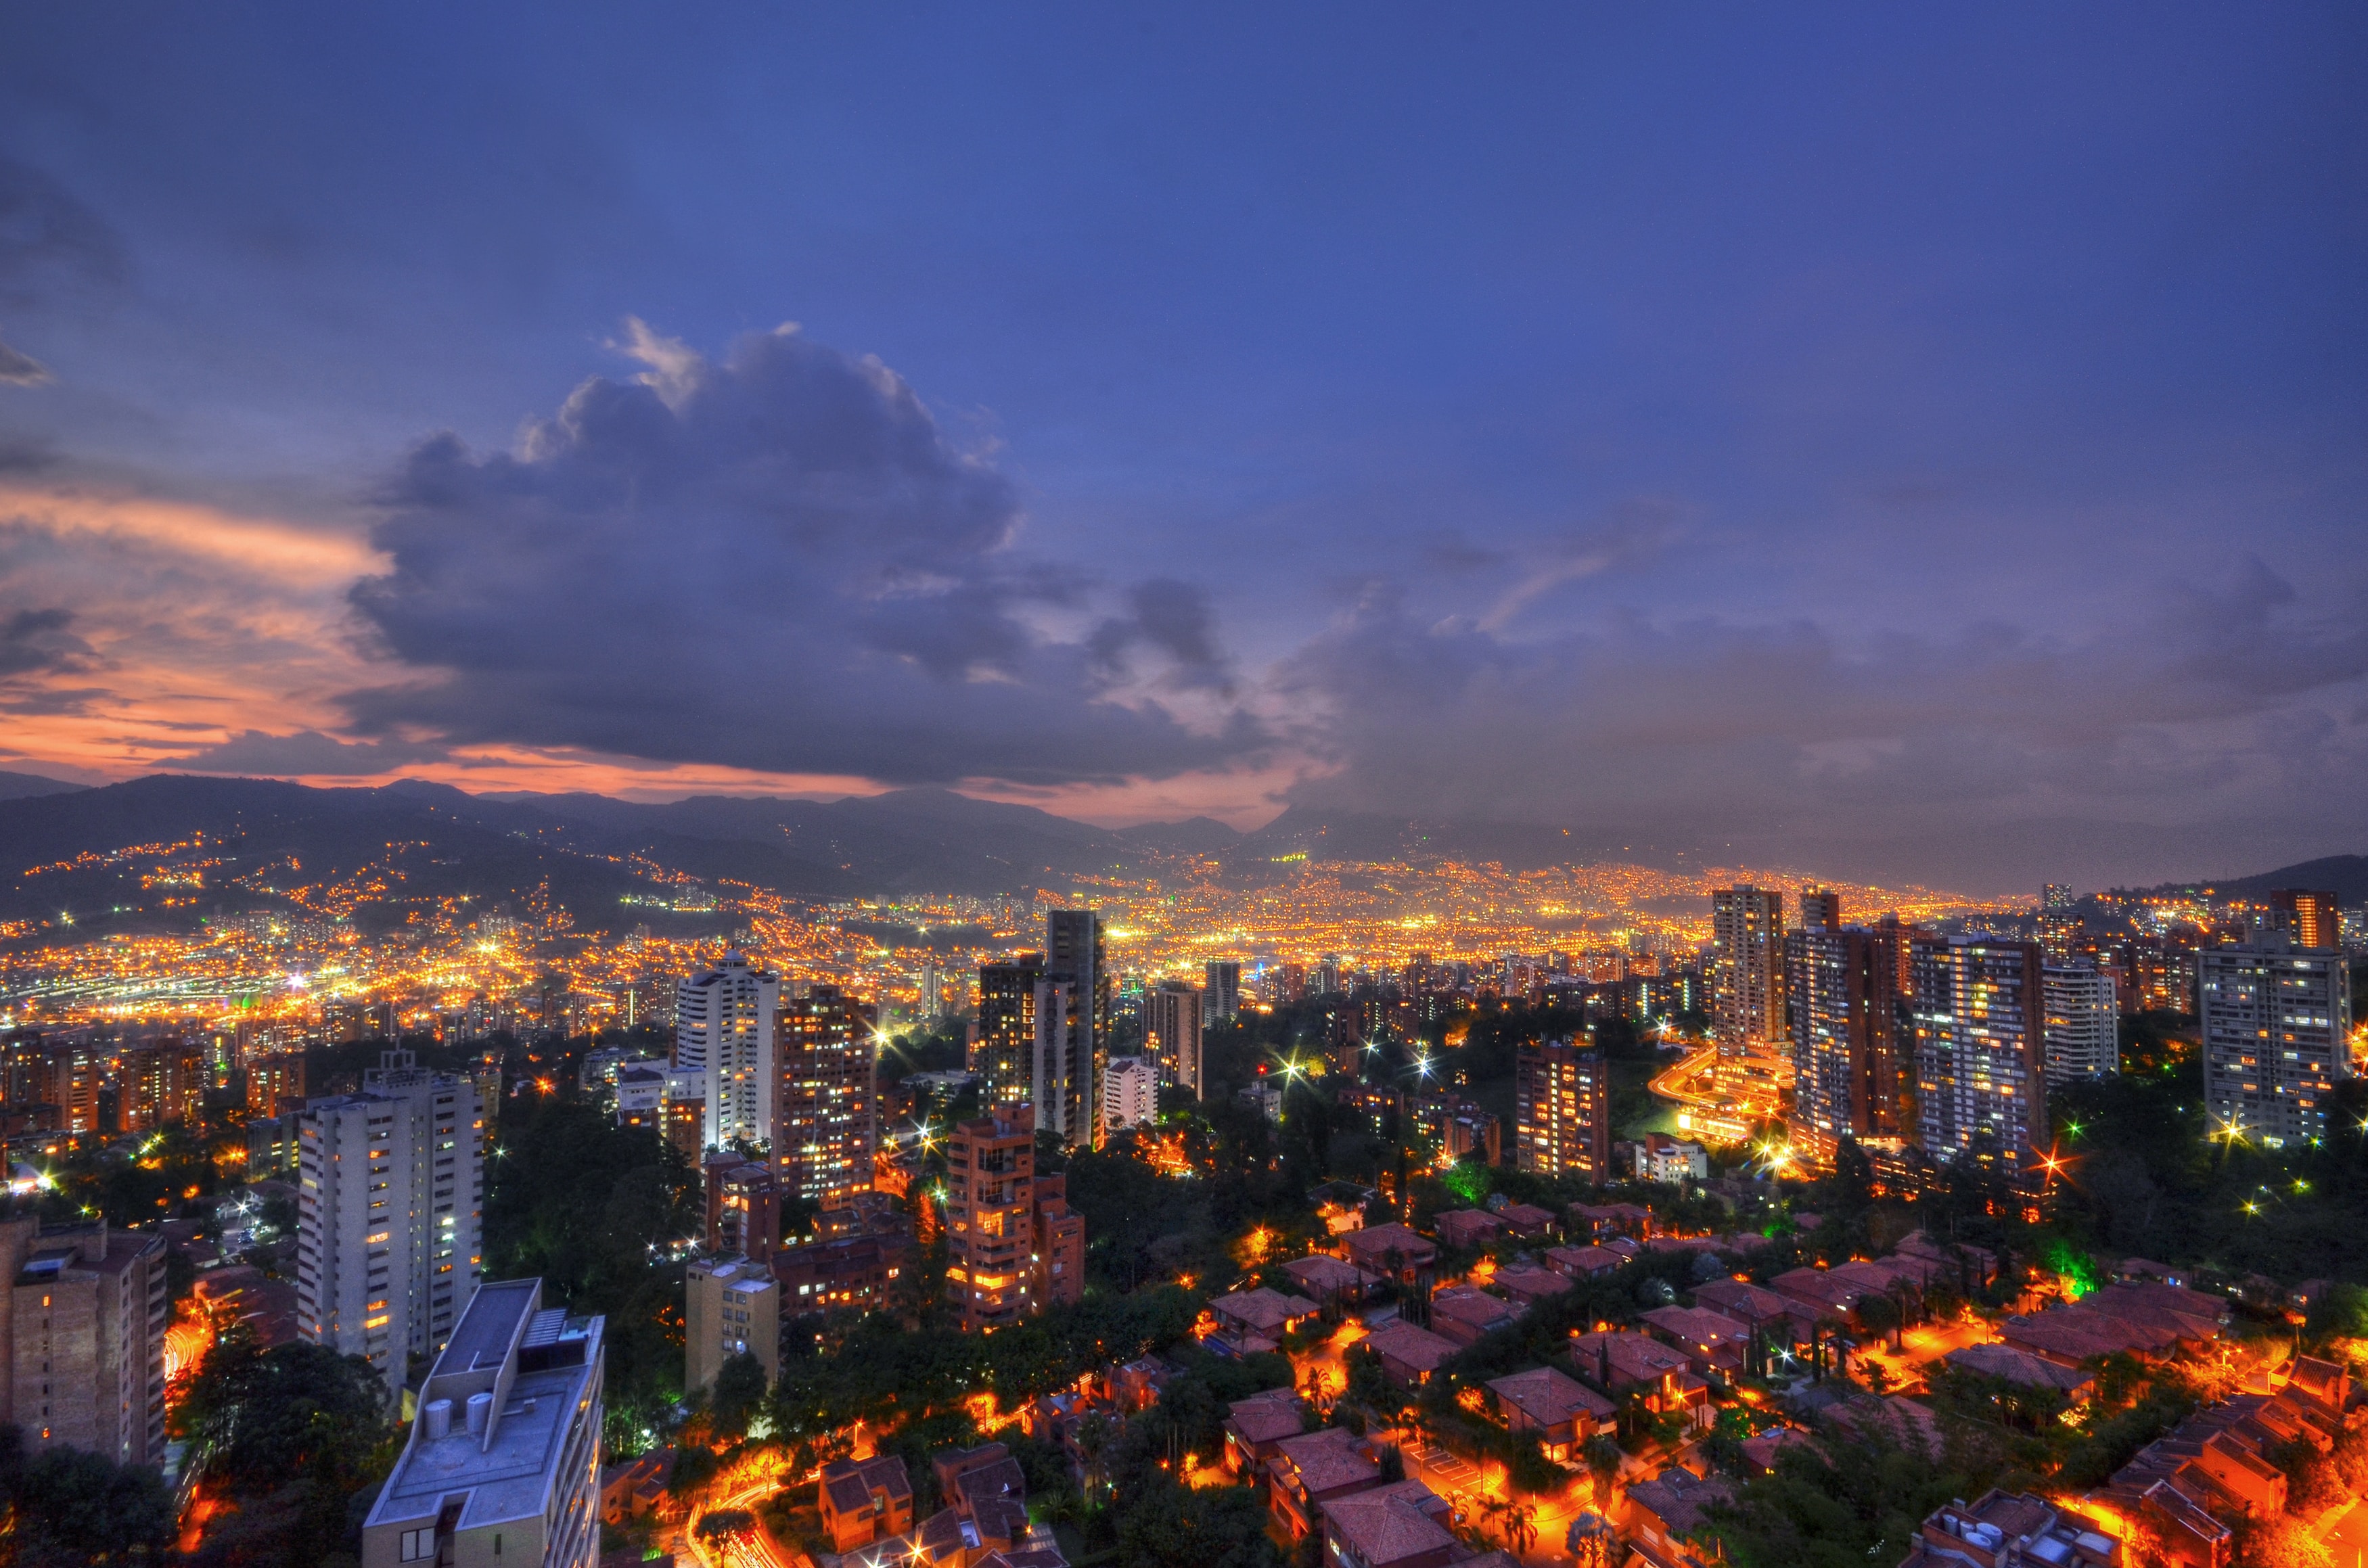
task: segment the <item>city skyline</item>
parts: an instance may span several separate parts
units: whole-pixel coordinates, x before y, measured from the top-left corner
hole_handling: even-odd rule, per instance
[[[516,16],[473,21],[467,67],[412,19],[349,17],[305,33],[164,20],[127,40],[70,14],[13,17],[0,71],[0,767],[94,783],[165,768],[352,782],[425,775],[480,789],[836,795],[934,783],[1110,824],[1210,813],[1247,827],[1287,809],[1541,825],[1851,876],[1998,890],[2233,875],[2362,847],[2339,836],[2368,806],[2367,588],[2350,550],[2364,357],[2341,213],[2364,122],[2340,69],[2362,51],[2356,17],[2299,9],[2260,28],[2199,8],[2150,17],[2143,50],[2107,15],[1842,20],[1375,17],[1343,51],[1326,16],[946,25],[920,46],[872,21],[754,24],[746,38],[576,17],[563,62]],[[390,96],[449,109],[397,137],[375,108]]]

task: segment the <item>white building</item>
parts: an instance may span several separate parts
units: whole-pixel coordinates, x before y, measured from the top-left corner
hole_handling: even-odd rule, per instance
[[[478,1290],[423,1388],[409,1438],[363,1525],[362,1568],[404,1568],[410,1564],[518,1564],[521,1568],[591,1568],[599,1556],[598,1476],[602,1424],[604,1319],[543,1309],[539,1278],[484,1284]]]
[[[390,1392],[403,1385],[407,1356],[429,1354],[446,1343],[478,1281],[482,1261],[483,1107],[472,1079],[421,1070],[413,1052],[390,1050],[365,1077],[363,1093],[310,1101],[301,1119],[299,1159],[298,1317],[300,1332],[310,1340],[369,1358],[387,1377]]]
[[[1144,1056],[1111,1057],[1107,1064],[1103,1081],[1102,1116],[1106,1129],[1112,1132],[1155,1121],[1157,1114],[1158,1072],[1156,1063]]]
[[[2051,1085],[2118,1074],[2118,1050],[2119,1010],[2113,977],[2089,967],[2050,964],[2044,967],[2045,1076]]]
[[[698,1075],[705,1105],[702,1144],[713,1148],[737,1140],[768,1145],[771,1140],[777,1053],[776,1025],[780,989],[779,977],[733,951],[719,968],[691,975],[677,986],[674,1065],[679,1074]]]
[[[2274,1147],[2317,1142],[2326,1135],[2327,1106],[2351,1069],[2348,1040],[2352,1017],[2347,962],[2339,949],[2299,947],[2291,927],[2263,920],[2244,947],[2205,949],[2201,955],[2200,1007],[2203,1041],[2206,1102],[2214,1136],[2226,1132]]]
[[[1698,1142],[1678,1141],[1663,1134],[1650,1133],[1635,1144],[1634,1153],[1634,1173],[1637,1178],[1672,1184],[1687,1179],[1708,1180],[1709,1164],[1705,1148]]]

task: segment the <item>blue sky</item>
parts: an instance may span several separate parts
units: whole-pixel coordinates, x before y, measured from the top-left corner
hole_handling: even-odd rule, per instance
[[[1854,871],[1975,881],[2217,873],[2340,850],[2368,804],[2362,493],[2366,23],[2351,8],[1495,7],[1039,8],[1019,12],[605,8],[73,8],[0,20],[0,343],[34,368],[0,385],[0,616],[50,615],[18,640],[16,767],[109,778],[164,765],[669,789],[953,783],[1113,820],[1207,808],[1248,823],[1292,801],[1350,810],[1637,826]],[[939,456],[992,477],[995,537],[898,512],[894,559],[814,553],[754,455],[701,425],[805,372],[755,370],[733,346],[791,321],[813,367],[880,361],[928,414]],[[562,454],[494,472],[586,381],[666,375],[652,397],[712,466],[654,516],[652,472],[564,502],[602,520],[576,543],[529,540],[545,506],[409,494],[418,443],[451,431],[487,485],[658,462],[657,448],[576,432]],[[750,540],[738,577],[786,585],[575,668],[649,698],[576,725],[518,629],[565,624],[593,581],[616,618],[700,589],[680,558],[728,562]],[[657,682],[728,682],[752,637],[776,664],[754,690],[787,715],[778,744],[711,744],[723,709],[686,720]],[[874,625],[892,590],[968,629],[943,658]],[[1042,755],[1016,763],[996,743],[1032,707],[1049,718]],[[454,583],[497,582],[480,639],[454,619]],[[782,420],[900,419],[798,393]],[[1187,604],[1198,642],[1152,635],[1154,604]],[[865,470],[892,511],[918,470]],[[882,705],[916,722],[875,737]]]

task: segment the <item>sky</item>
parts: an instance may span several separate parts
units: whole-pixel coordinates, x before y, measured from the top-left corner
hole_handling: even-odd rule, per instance
[[[1543,824],[1778,865],[1989,891],[2241,874],[2368,846],[2368,293],[2359,284],[2368,227],[2368,15],[2344,6],[1223,7],[91,6],[0,15],[0,768],[95,782],[165,770],[670,796],[948,786],[1111,824],[1205,812],[1247,828],[1294,804],[1323,813]]]

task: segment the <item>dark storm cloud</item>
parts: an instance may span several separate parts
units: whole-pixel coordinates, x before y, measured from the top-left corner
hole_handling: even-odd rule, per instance
[[[1926,866],[1982,878],[2019,875],[2024,863],[1995,835],[2017,824],[2102,820],[2216,836],[2236,819],[2291,824],[2368,817],[2368,726],[2358,708],[2368,654],[2362,611],[2305,621],[2290,585],[2256,562],[2234,563],[2226,586],[2171,585],[2159,619],[2055,642],[1993,622],[1944,637],[1897,633],[1852,641],[1808,619],[1757,624],[1614,616],[1587,633],[1516,642],[1463,617],[1427,624],[1385,584],[1283,663],[1279,686],[1309,718],[1300,738],[1331,766],[1293,794],[1308,805],[1433,819],[1473,818],[1580,826],[1681,845],[1744,841],[1786,852],[1920,843]],[[2067,853],[2060,833],[2044,852]]]
[[[649,368],[635,381],[589,380],[512,455],[474,453],[449,436],[417,448],[384,500],[392,510],[371,536],[393,568],[356,586],[351,599],[394,658],[431,676],[343,698],[359,733],[430,733],[448,744],[522,744],[786,772],[847,774],[904,783],[985,777],[1033,784],[1173,774],[1238,756],[1258,739],[1246,718],[1230,717],[1216,736],[1194,733],[1152,702],[1115,700],[1116,655],[1139,645],[1186,676],[1220,662],[1204,602],[1170,584],[1138,590],[1116,645],[1064,642],[1043,628],[1087,602],[1092,585],[1012,548],[1021,512],[1011,483],[987,460],[953,448],[908,385],[875,359],[846,357],[787,329],[748,337],[714,363],[634,324],[628,349]]]
[[[228,741],[169,762],[175,771],[262,777],[370,777],[400,767],[445,758],[444,747],[406,744],[399,741],[359,743],[342,742],[314,731],[280,735],[250,729],[233,735]]]
[[[75,617],[63,608],[22,608],[0,619],[0,678],[39,674],[75,673],[92,668],[93,652],[89,644],[68,630]]]
[[[1172,667],[1167,678],[1170,686],[1231,692],[1234,685],[1230,662],[1220,645],[1215,608],[1207,592],[1198,585],[1175,579],[1156,579],[1137,585],[1128,592],[1128,613],[1105,619],[1087,639],[1096,667],[1106,675],[1124,675],[1132,671],[1131,653],[1142,648],[1166,656]]]

